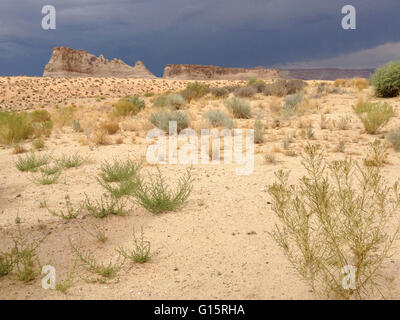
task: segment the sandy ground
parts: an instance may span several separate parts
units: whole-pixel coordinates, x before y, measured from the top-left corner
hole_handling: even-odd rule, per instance
[[[249,176],[236,176],[236,164],[194,165],[194,189],[187,203],[179,211],[155,215],[132,203],[129,216],[110,216],[100,220],[87,215],[78,219],[66,221],[52,215],[40,205],[44,200],[51,209],[62,209],[67,194],[75,205],[85,200],[85,194],[92,198],[99,198],[104,192],[95,179],[104,160],[121,159],[138,159],[146,153],[145,130],[152,127],[147,118],[151,111],[146,110],[132,122],[130,129],[122,130],[111,136],[110,140],[116,142],[120,137],[122,143],[96,146],[87,141],[88,132],[75,133],[68,127],[54,129],[42,153],[58,156],[77,152],[90,160],[80,167],[64,170],[57,184],[45,186],[34,183],[31,174],[19,172],[14,165],[18,155],[14,155],[10,147],[0,148],[0,226],[3,231],[16,231],[15,218],[19,217],[21,231],[33,240],[48,235],[38,250],[41,263],[56,267],[57,282],[64,280],[73,269],[75,257],[70,248],[69,238],[104,263],[117,258],[116,247],[130,247],[132,230],[144,227],[145,237],[151,241],[152,256],[150,261],[144,264],[126,263],[117,276],[106,283],[88,283],[85,279],[89,274],[78,267],[71,287],[66,295],[58,291],[42,289],[40,277],[27,284],[17,280],[13,274],[0,279],[0,299],[314,299],[314,295],[293,270],[281,251],[268,235],[277,220],[268,203],[270,199],[265,187],[274,181],[274,172],[281,168],[292,170],[291,181],[295,182],[304,172],[300,165],[299,154],[308,140],[302,136],[302,122],[311,121],[317,143],[323,147],[329,160],[343,159],[347,156],[361,160],[368,149],[368,143],[379,137],[366,134],[351,108],[360,96],[373,99],[371,87],[361,92],[351,88],[342,88],[339,93],[324,95],[314,99],[319,108],[288,121],[282,120],[280,128],[272,128],[274,116],[270,108],[272,97],[259,96],[251,100],[253,111],[261,115],[267,128],[264,143],[256,146],[255,171]],[[153,92],[175,91],[186,86],[186,81],[101,79],[100,89],[91,85],[99,79],[52,79],[13,77],[0,79],[0,104],[3,109],[33,109],[49,105],[48,111],[54,110],[53,104],[76,104],[83,124],[86,117],[95,121],[103,118],[117,98],[126,94]],[[205,98],[190,104],[189,110],[193,125],[198,128],[202,124],[201,115],[204,111],[215,108],[224,109],[222,100]],[[392,297],[400,299],[400,255],[398,250],[391,259],[386,274],[394,279]],[[390,183],[399,177],[400,158],[394,150],[390,148],[388,162],[382,171]],[[187,168],[181,165],[162,165],[161,170],[173,183]],[[81,228],[90,229],[96,224],[105,227],[108,239],[103,245]],[[291,156],[284,154],[282,142],[288,132],[296,132],[296,137],[290,147],[297,155]],[[350,129],[341,131],[332,123],[342,116],[350,117]],[[237,127],[252,128],[254,118],[247,120],[236,120]],[[384,129],[381,134],[400,125],[399,114]],[[1,234],[0,252],[10,247],[10,239]],[[266,153],[275,153],[277,164],[268,164],[264,158]],[[320,129],[321,114],[325,114],[331,125],[326,129]],[[346,153],[339,153],[335,149],[341,139],[346,143]],[[400,106],[400,98],[388,100],[397,110]],[[311,81],[306,94],[310,96],[316,84]],[[155,172],[156,167],[147,165],[143,171]],[[31,142],[26,142],[25,149],[31,149]],[[92,98],[85,96],[90,87]],[[151,98],[145,98],[151,110]],[[218,81],[217,85],[224,85],[225,81]],[[106,96],[99,102],[98,96]],[[109,83],[119,84],[113,87]]]

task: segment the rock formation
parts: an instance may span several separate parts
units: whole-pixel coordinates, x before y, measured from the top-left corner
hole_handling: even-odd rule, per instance
[[[214,66],[193,65],[183,64],[167,64],[164,70],[163,78],[181,80],[248,80],[249,78],[268,79],[280,78],[279,70],[275,69],[270,69],[262,67],[250,68],[233,68]]]
[[[145,66],[141,61],[138,61],[134,67],[128,65],[121,60],[117,59],[110,61],[106,59],[103,55],[97,57],[85,50],[76,50],[64,47],[55,47],[49,62],[45,67],[43,75],[45,77],[92,77],[141,78],[156,78]]]
[[[365,78],[369,79],[376,69],[351,69],[329,68],[310,68],[308,69],[293,69],[279,70],[281,75],[286,78],[295,78],[305,80],[335,80],[341,78],[351,78],[358,77]]]

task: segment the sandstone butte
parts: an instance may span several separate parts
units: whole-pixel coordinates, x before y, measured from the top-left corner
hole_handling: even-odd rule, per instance
[[[105,77],[128,78],[156,78],[145,66],[141,61],[138,61],[134,67],[130,66],[121,60],[115,59],[111,61],[106,59],[103,55],[97,57],[85,50],[76,50],[65,47],[55,47],[51,57],[44,70],[43,77]]]
[[[248,68],[231,68],[227,67],[195,65],[185,64],[167,64],[164,70],[163,78],[181,80],[247,80],[251,78],[266,79],[270,79],[281,78],[280,72],[276,69],[270,69],[262,67]]]

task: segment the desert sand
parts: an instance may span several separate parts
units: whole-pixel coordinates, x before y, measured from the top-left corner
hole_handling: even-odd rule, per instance
[[[280,120],[280,127],[274,127],[275,114],[271,107],[277,100],[259,94],[250,99],[253,113],[261,116],[266,129],[264,142],[255,146],[255,171],[247,176],[236,176],[236,164],[198,165],[193,166],[194,189],[185,205],[178,211],[155,215],[133,203],[127,216],[109,216],[99,220],[86,214],[78,219],[64,220],[51,214],[40,204],[46,202],[50,209],[63,209],[67,194],[75,205],[85,200],[85,194],[92,198],[99,198],[105,192],[97,182],[96,177],[104,160],[125,159],[139,159],[144,156],[149,143],[145,139],[146,132],[154,126],[147,119],[154,109],[151,102],[154,97],[145,97],[146,108],[134,118],[120,121],[121,130],[109,137],[109,145],[96,145],[88,138],[95,123],[106,118],[114,103],[122,96],[136,94],[174,92],[184,88],[188,81],[154,79],[60,78],[1,77],[0,82],[0,105],[3,110],[34,110],[44,108],[53,113],[57,106],[75,105],[83,131],[74,133],[70,125],[55,127],[40,153],[56,157],[77,152],[88,159],[81,167],[64,170],[58,182],[49,186],[34,184],[30,173],[19,172],[14,165],[19,155],[13,154],[11,147],[0,148],[0,226],[2,232],[16,231],[17,227],[32,240],[48,235],[38,250],[41,264],[55,266],[57,281],[65,280],[74,267],[75,257],[70,247],[69,238],[104,263],[117,258],[116,248],[130,246],[132,229],[139,230],[142,226],[147,240],[151,241],[151,259],[145,264],[126,263],[114,278],[104,283],[90,283],[84,280],[88,273],[77,268],[72,285],[65,294],[55,290],[43,290],[40,276],[28,283],[23,283],[11,275],[0,278],[0,299],[315,299],[314,295],[294,270],[268,234],[278,221],[269,204],[270,198],[265,188],[274,181],[274,172],[280,169],[291,170],[291,182],[295,183],[304,173],[299,155],[308,141],[304,133],[304,127],[311,123],[315,138],[311,142],[321,145],[328,160],[343,159],[348,156],[361,161],[366,155],[369,143],[400,125],[399,112],[378,135],[368,135],[352,109],[360,97],[376,101],[371,87],[360,91],[353,88],[340,88],[336,92],[314,95],[319,82],[309,80],[305,92],[313,107],[300,116]],[[205,122],[200,115],[210,109],[226,110],[222,100],[207,96],[190,103],[188,110],[194,130],[201,128]],[[385,272],[393,281],[392,298],[400,299],[400,254],[397,250]],[[398,154],[390,147],[388,161],[383,170],[386,180],[391,183],[400,177],[400,160]],[[162,171],[173,184],[188,167],[180,165],[160,165]],[[91,229],[95,224],[105,228],[108,240],[104,243],[99,242],[81,228]],[[236,127],[253,129],[255,116],[244,120],[235,119]],[[290,146],[291,154],[285,152],[282,143],[287,133],[293,133],[295,137]],[[221,81],[208,81],[211,87],[245,83],[242,81]],[[0,252],[10,247],[12,241],[2,233]],[[343,130],[336,125],[341,117],[349,117],[349,127]],[[384,99],[399,110],[400,98]],[[265,154],[275,154],[276,163],[267,163]],[[341,139],[345,144],[345,152],[338,152],[337,147]],[[145,165],[144,171],[155,172],[156,166]],[[325,116],[328,126],[321,128],[321,114]],[[28,141],[22,145],[28,150],[34,149]],[[285,98],[276,98],[280,104]]]

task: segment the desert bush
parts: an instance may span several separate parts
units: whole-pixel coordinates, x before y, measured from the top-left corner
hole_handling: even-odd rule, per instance
[[[74,121],[73,119],[72,125],[73,131],[76,132],[81,132],[82,130],[80,123],[80,121],[75,119]]]
[[[38,138],[33,141],[32,140],[32,145],[34,149],[38,150],[42,150],[45,146],[45,143],[43,139],[42,138]]]
[[[382,104],[378,103],[364,102],[359,102],[353,109],[362,122],[367,133],[372,134],[376,133],[380,129],[385,126],[388,122],[395,114],[394,108],[387,103]]]
[[[368,88],[370,84],[368,80],[364,78],[353,78],[351,82],[352,82],[352,86],[360,91],[362,91],[364,89]]]
[[[19,171],[25,172],[29,171],[31,172],[35,172],[39,169],[38,168],[49,163],[50,159],[51,158],[47,155],[38,155],[34,153],[30,153],[24,156],[18,156],[18,158],[16,162],[16,166]]]
[[[224,112],[220,110],[211,110],[204,113],[203,116],[209,123],[212,127],[218,127],[223,126],[223,127],[231,129],[233,126],[233,120]]]
[[[388,154],[388,148],[386,144],[387,143],[381,143],[381,141],[377,139],[375,141],[369,144],[369,149],[367,157],[364,160],[364,165],[366,166],[379,167],[383,167],[387,160]]]
[[[264,95],[269,96],[274,96],[283,97],[283,96],[295,94],[303,90],[304,88],[307,84],[303,80],[293,79],[288,80],[280,79],[270,84],[267,84],[263,91]]]
[[[177,128],[178,132],[186,128],[188,128],[190,122],[189,119],[188,115],[184,112],[178,111],[162,111],[160,112],[151,114],[150,119],[149,119],[151,123],[160,129],[165,131],[166,132],[170,131],[169,130],[169,122],[172,121],[176,121],[177,123]]]
[[[158,174],[154,175],[150,175],[148,183],[140,179],[138,181],[138,186],[134,194],[137,201],[142,207],[155,214],[158,214],[170,211],[175,211],[179,209],[187,199],[191,193],[193,180],[192,178],[191,169],[188,169],[184,175],[179,180],[178,186],[176,187],[175,191],[171,190],[160,170],[157,167]]]
[[[220,87],[216,87],[214,88],[210,88],[210,93],[214,96],[220,98],[220,97],[224,97],[228,96],[230,92],[228,88],[224,87],[218,88]]]
[[[0,278],[7,275],[12,272],[12,271],[14,267],[14,261],[13,257],[10,253],[6,252],[0,252]]]
[[[117,121],[103,121],[105,122],[101,122],[98,127],[101,130],[103,130],[107,132],[107,134],[111,135],[116,133],[120,129],[119,124]]]
[[[143,263],[147,262],[150,258],[151,242],[144,239],[144,235],[143,228],[141,230],[141,234],[139,238],[136,235],[134,230],[133,233],[133,245],[132,249],[128,250],[125,249],[121,247],[117,250],[121,256],[122,256],[126,259],[128,259],[136,263]]]
[[[34,132],[34,127],[28,117],[27,113],[23,112],[0,112],[0,143],[8,144],[17,143],[27,139],[33,136]]]
[[[202,83],[195,81],[196,82],[188,83],[186,87],[183,91],[179,92],[183,98],[189,103],[193,100],[199,99],[205,95],[209,92],[209,85],[204,83]]]
[[[291,95],[290,95],[285,98],[285,102],[281,111],[281,116],[285,117],[289,117],[295,115],[297,110],[297,106],[303,101],[304,97],[304,95],[300,93],[297,94]]]
[[[341,116],[343,117],[340,117],[337,123],[337,128],[341,130],[348,130],[350,127],[350,121],[351,121],[350,117],[346,116],[346,117]]]
[[[142,167],[142,162],[135,162],[131,160],[122,161],[114,160],[112,164],[106,161],[102,164],[101,168],[101,172],[99,176],[103,182],[121,182],[133,179],[138,174]]]
[[[255,87],[251,86],[247,86],[245,87],[241,87],[235,90],[234,93],[234,94],[236,97],[247,98],[253,97],[257,92],[257,90]]]
[[[363,168],[352,160],[334,161],[328,165],[322,153],[314,146],[308,145],[305,149],[302,163],[307,172],[297,185],[289,185],[288,180],[289,173],[281,171],[276,173],[276,182],[267,189],[272,199],[272,209],[279,219],[280,223],[270,234],[284,253],[293,267],[310,286],[316,294],[334,298],[357,299],[369,297],[383,290],[383,264],[390,255],[393,244],[399,233],[400,225],[397,221],[393,226],[393,214],[397,213],[400,203],[398,183],[389,188],[383,179],[379,168],[373,167]],[[354,282],[355,286],[347,290],[343,283],[348,284],[343,274],[349,274],[349,268],[354,268],[355,273]],[[388,230],[394,230],[391,234]]]
[[[399,151],[400,149],[400,128],[397,128],[397,129],[390,131],[387,137],[387,139],[392,145],[396,151]]]
[[[54,173],[48,173],[42,170],[41,171],[38,175],[34,175],[32,179],[31,179],[34,183],[42,185],[49,185],[53,184],[57,182],[61,174],[61,171],[58,171]]]
[[[257,90],[256,91],[257,93],[261,93],[264,92],[265,89],[267,84],[266,83],[265,81],[261,79],[252,78],[248,80],[247,85],[248,87],[252,87]]]
[[[158,107],[168,107],[174,110],[184,109],[186,106],[186,102],[182,95],[173,93],[171,94],[166,94],[158,96],[153,103],[153,106]]]
[[[233,98],[225,100],[225,105],[232,114],[233,114],[234,118],[247,119],[251,117],[251,108],[249,102],[246,100],[238,98]]]
[[[110,145],[112,142],[108,134],[107,130],[99,128],[100,127],[96,126],[91,134],[91,140],[97,145]]]
[[[136,95],[134,96],[128,96],[120,100],[115,104],[114,104],[111,116],[117,118],[124,117],[133,116],[137,114],[143,109],[145,108],[145,102],[139,98],[140,97]]]
[[[374,74],[371,78],[371,82],[375,89],[375,93],[377,96],[386,98],[390,97],[394,97],[398,95],[400,91],[400,61],[396,62],[391,62],[385,66],[377,69]]]

